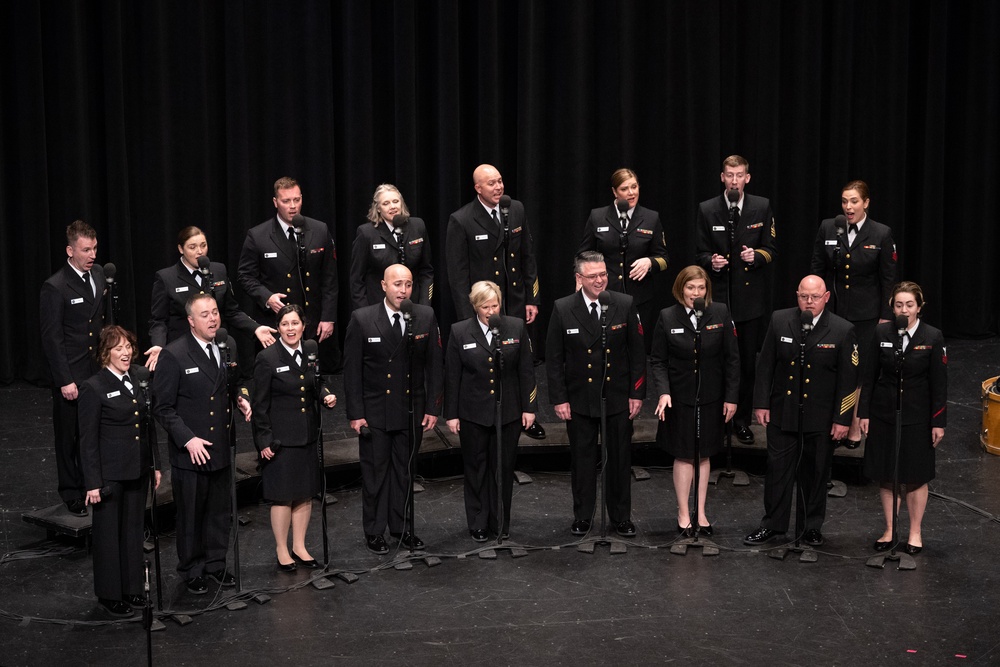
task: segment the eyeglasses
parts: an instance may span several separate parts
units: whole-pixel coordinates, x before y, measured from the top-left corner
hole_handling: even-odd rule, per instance
[[[588,274],[578,274],[583,278],[587,280],[594,281],[594,280],[603,279],[607,278],[608,274],[607,271],[593,274],[586,275]]]
[[[826,293],[825,292],[821,294],[811,294],[797,293],[797,298],[807,303],[816,302],[820,301],[825,297]]]

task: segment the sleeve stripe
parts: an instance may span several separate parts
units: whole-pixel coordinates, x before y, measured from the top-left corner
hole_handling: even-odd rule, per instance
[[[661,257],[653,258],[655,262],[659,267],[659,271],[665,271],[667,268],[667,262]]]
[[[768,251],[763,249],[757,248],[756,251],[761,254],[764,259],[768,263],[772,262],[772,255]]]

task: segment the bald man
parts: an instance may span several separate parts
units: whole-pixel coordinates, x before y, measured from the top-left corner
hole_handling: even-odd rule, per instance
[[[381,302],[355,310],[346,331],[344,374],[347,416],[351,426],[359,435],[359,454],[362,476],[363,526],[367,548],[374,553],[384,554],[390,551],[383,534],[387,525],[391,536],[399,538],[402,547],[418,549],[425,544],[405,528],[404,511],[410,481],[408,467],[410,452],[408,414],[408,393],[411,381],[414,415],[414,451],[419,449],[423,432],[434,428],[441,408],[443,389],[443,358],[439,329],[433,310],[429,306],[413,304],[411,321],[407,322],[401,312],[402,302],[411,298],[413,283],[411,271],[403,265],[394,264],[386,267],[381,284],[385,297]],[[412,340],[412,353],[407,353],[407,340]]]
[[[746,545],[759,545],[787,532],[790,519],[793,488],[796,484],[796,533],[789,540],[800,537],[810,546],[820,546],[824,541],[821,530],[825,516],[827,485],[835,441],[844,437],[850,424],[857,398],[858,349],[853,325],[826,308],[830,295],[823,280],[813,274],[801,279],[796,295],[799,306],[772,313],[757,366],[754,398],[755,414],[759,422],[767,428],[767,465],[764,496],[765,514],[759,526],[743,540]],[[802,421],[803,445],[799,445],[799,413],[800,373],[805,368],[801,379],[803,410]],[[800,359],[801,346],[804,341],[804,364]]]

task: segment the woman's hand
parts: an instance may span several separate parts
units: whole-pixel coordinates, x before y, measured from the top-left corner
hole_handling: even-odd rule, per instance
[[[93,505],[101,502],[101,495],[99,487],[98,489],[92,489],[87,491],[85,499],[86,504]]]
[[[261,451],[261,457],[268,461],[272,459],[275,455],[273,451],[269,446]]]
[[[732,419],[735,414],[737,407],[735,403],[724,402],[723,409],[723,414],[725,423],[728,423]]]
[[[336,404],[337,400],[335,395],[329,394],[324,397],[323,401],[324,405],[328,408],[333,408]]]
[[[453,434],[458,435],[460,431],[460,419],[451,419],[446,421],[447,426],[449,430]]]
[[[943,438],[945,430],[943,427],[933,427],[931,435],[932,435],[932,445],[936,448]]]
[[[665,408],[672,408],[672,402],[669,394],[662,394],[659,398],[655,411],[655,415],[658,417],[660,421],[665,421]]]

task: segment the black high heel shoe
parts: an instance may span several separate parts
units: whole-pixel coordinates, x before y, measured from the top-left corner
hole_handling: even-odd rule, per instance
[[[281,563],[276,557],[277,569],[282,572],[289,573],[295,572],[297,570],[297,566],[294,561],[290,563],[286,564]]]
[[[698,533],[710,537],[713,535],[714,531],[713,527],[710,523],[709,525],[705,526],[698,525]]]
[[[882,552],[886,551],[890,549],[892,545],[892,541],[884,541],[886,542],[876,540],[874,543],[873,548],[876,552]]]
[[[318,562],[314,559],[304,559],[300,557],[293,551],[291,553],[293,560],[303,567],[309,569],[314,569],[318,568]]]
[[[678,522],[677,527],[678,534],[686,538],[694,537],[694,530],[693,526],[689,526],[684,529]]]

